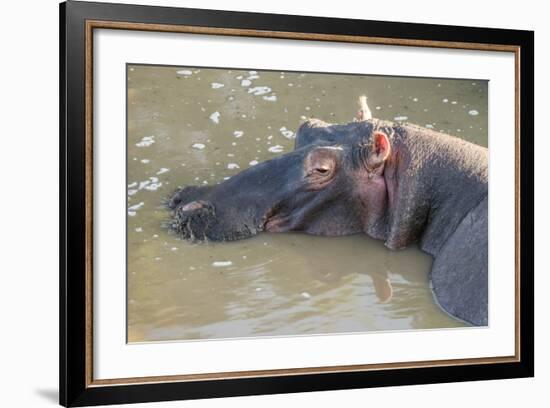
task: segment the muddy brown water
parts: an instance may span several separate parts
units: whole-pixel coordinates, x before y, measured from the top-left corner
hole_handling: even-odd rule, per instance
[[[349,122],[355,114],[357,97],[364,92],[374,116],[383,119],[410,122],[434,128],[487,147],[488,83],[483,81],[385,77],[223,69],[129,65],[127,69],[128,89],[127,146],[128,215],[127,219],[128,249],[127,270],[128,342],[137,342],[401,330],[461,327],[465,325],[442,312],[432,298],[428,277],[433,259],[414,246],[398,252],[387,250],[382,243],[362,235],[335,238],[315,237],[297,233],[261,234],[251,239],[228,243],[193,244],[179,239],[161,226],[169,215],[161,206],[162,199],[179,186],[216,184],[250,166],[292,150],[296,128],[306,117],[316,117],[329,122]]]

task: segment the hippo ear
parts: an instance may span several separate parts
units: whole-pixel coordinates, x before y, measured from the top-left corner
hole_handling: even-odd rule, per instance
[[[371,169],[375,169],[380,167],[389,157],[391,153],[391,145],[388,136],[384,132],[380,131],[375,131],[372,137],[372,147],[369,153],[367,160],[367,166]]]

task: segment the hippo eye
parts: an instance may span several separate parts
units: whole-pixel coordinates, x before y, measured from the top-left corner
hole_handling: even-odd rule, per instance
[[[315,171],[316,172],[323,175],[328,173],[330,171],[329,169],[324,167],[319,167],[321,168],[316,168]]]

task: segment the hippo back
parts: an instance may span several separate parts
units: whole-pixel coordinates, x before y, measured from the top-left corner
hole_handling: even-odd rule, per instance
[[[444,310],[453,316],[477,326],[488,326],[488,200],[486,196],[479,204],[466,215],[455,231],[447,240],[434,260],[431,275],[432,290],[437,301]]]

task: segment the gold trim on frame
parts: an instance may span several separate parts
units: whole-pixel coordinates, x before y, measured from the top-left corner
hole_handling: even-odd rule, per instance
[[[189,381],[196,381],[311,374],[416,368],[427,367],[455,366],[477,364],[511,363],[521,361],[520,348],[520,163],[520,47],[511,45],[386,38],[377,37],[269,31],[246,29],[204,27],[92,20],[87,20],[85,28],[86,60],[85,64],[86,116],[85,152],[86,158],[85,193],[86,201],[85,266],[86,308],[85,387],[89,387]],[[93,29],[112,29],[231,36],[289,39],[354,43],[472,50],[506,52],[513,52],[515,56],[515,289],[515,355],[509,356],[406,362],[294,368],[283,369],[204,373],[198,374],[100,379],[93,379],[93,33]]]

